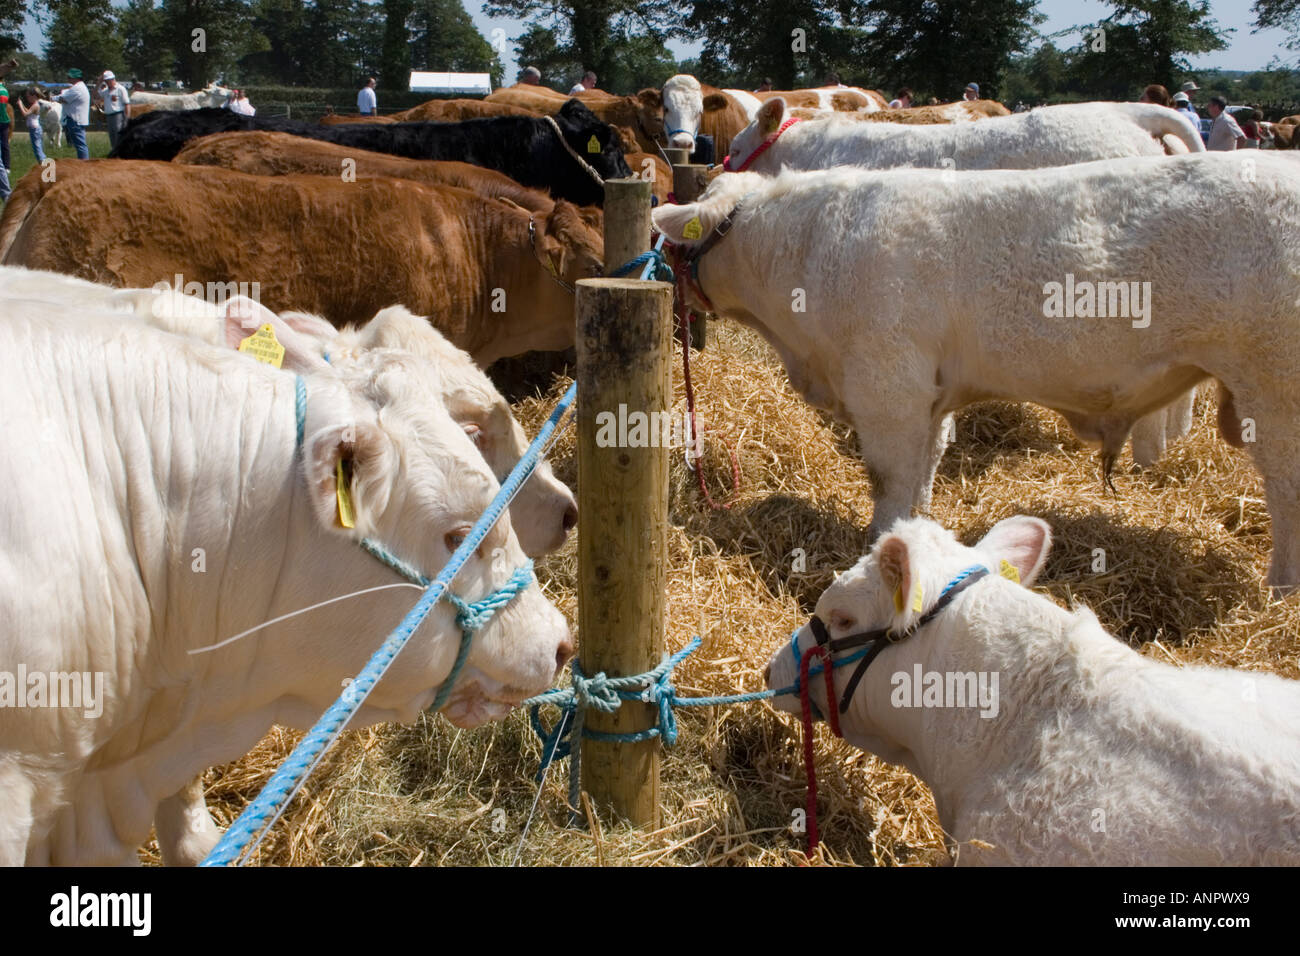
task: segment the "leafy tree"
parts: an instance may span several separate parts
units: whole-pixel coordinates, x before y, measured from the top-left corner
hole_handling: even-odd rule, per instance
[[[674,0],[487,0],[482,9],[490,16],[507,16],[529,20],[529,29],[516,42],[521,63],[536,65],[556,88],[566,89],[588,69],[596,72],[601,89],[621,93],[633,92],[634,78],[646,68],[647,62],[672,60],[662,42],[682,28],[682,16]],[[554,33],[553,44],[548,44],[542,34],[548,30]],[[656,77],[652,82],[656,86],[664,77]]]
[[[494,84],[499,85],[503,68],[498,56],[475,26],[460,0],[415,0],[413,10],[407,20],[410,36],[412,69],[421,70],[463,72],[487,72],[493,75]]]
[[[108,0],[58,0],[47,5],[54,18],[47,32],[44,56],[55,73],[61,77],[66,76],[66,70],[73,67],[83,69],[88,85],[93,86],[93,76],[105,68],[120,72],[124,66],[122,40],[116,28],[112,8]]]
[[[947,101],[958,99],[967,82],[979,82],[983,97],[997,97],[1003,76],[1011,67],[1014,56],[1025,52],[1038,24],[1046,18],[1037,10],[1037,0],[951,0],[918,3],[913,0],[867,0],[865,22],[870,28],[862,46],[866,62],[873,64],[887,89],[906,84],[917,91]]]
[[[128,78],[135,79],[148,83],[172,76],[172,59],[166,47],[164,22],[161,8],[156,6],[154,0],[128,0],[126,7],[118,12],[118,28],[122,39],[124,60]]]
[[[264,47],[267,41],[253,30],[251,9],[242,0],[162,0],[164,41],[172,56],[176,75],[190,88],[200,87],[229,73],[241,57]]]
[[[384,23],[382,45],[379,63],[379,79],[381,87],[391,90],[408,90],[409,75],[411,68],[411,53],[407,23],[414,9],[414,0],[383,0]]]
[[[0,8],[0,59],[7,60],[25,46],[22,27],[29,8],[26,0],[17,0]]]
[[[844,82],[853,83],[874,81],[860,66],[861,31],[846,22],[861,14],[862,5],[850,0],[750,0],[741,4],[730,0],[695,0],[685,23],[688,33],[706,37],[699,61],[701,69],[718,84],[734,84],[748,88],[764,77],[772,78],[776,87],[786,89],[821,85],[828,72],[838,72]]]
[[[1300,0],[1255,0],[1252,10],[1255,15],[1255,25],[1258,29],[1277,28],[1286,31],[1288,35],[1287,46],[1291,51],[1300,50]]]
[[[1207,0],[1111,0],[1115,13],[1092,26],[1105,32],[1085,39],[1072,66],[1076,82],[1094,96],[1113,99],[1132,99],[1148,84],[1158,83],[1172,90],[1192,71],[1185,55],[1209,52],[1226,48],[1225,35],[1234,31],[1221,29],[1210,15]]]
[[[678,71],[676,61],[661,40],[649,35],[631,35],[620,41],[617,61],[606,73],[596,69],[600,89],[622,93],[631,92],[648,87],[660,87],[665,79]],[[542,72],[543,83],[566,93],[588,68],[576,57],[571,46],[561,44],[552,30],[535,24],[515,41],[516,55],[521,66],[534,65]]]

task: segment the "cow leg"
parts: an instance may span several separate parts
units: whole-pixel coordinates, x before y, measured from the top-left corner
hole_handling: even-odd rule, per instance
[[[1131,433],[1132,451],[1135,462],[1144,468],[1154,465],[1164,454],[1169,444],[1186,436],[1191,431],[1196,388],[1191,388],[1164,408],[1144,416],[1135,423]]]
[[[208,812],[205,801],[202,777],[198,776],[189,782],[182,790],[160,802],[155,813],[155,826],[159,848],[164,864],[170,866],[195,866],[203,860],[219,841],[221,834]]]
[[[18,867],[26,864],[27,849],[35,823],[33,806],[35,798],[33,783],[18,765],[17,758],[0,759],[0,804],[3,808],[0,818],[0,867]]]
[[[1267,580],[1268,585],[1281,595],[1287,595],[1300,587],[1300,405],[1293,404],[1288,395],[1271,394],[1262,400],[1258,391],[1247,386],[1225,383],[1231,393],[1231,402],[1239,419],[1242,443],[1251,455],[1263,479],[1267,504],[1272,524],[1273,546]],[[1277,382],[1286,379],[1269,377],[1266,381]]]
[[[868,535],[872,541],[899,519],[909,517],[914,505],[928,508],[933,476],[947,438],[942,432],[945,416],[934,412],[940,396],[937,391],[920,393],[900,390],[886,393],[869,393],[856,396],[847,406],[846,411],[857,432],[861,456],[867,464],[873,487],[874,507]]]
[[[930,513],[934,480],[937,470],[942,458],[955,436],[955,419],[952,413],[935,416],[931,426],[929,465],[925,479],[916,487],[912,507],[913,513],[926,515]]]

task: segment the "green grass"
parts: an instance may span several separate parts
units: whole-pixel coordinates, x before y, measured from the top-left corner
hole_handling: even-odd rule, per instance
[[[31,168],[36,162],[25,127],[20,125],[15,127],[10,142],[10,184],[16,184]],[[110,150],[107,132],[89,131],[85,134],[91,158],[101,158],[106,156]],[[47,138],[45,149],[46,156],[55,159],[76,158],[75,150],[68,143],[65,135],[63,148],[51,149]]]

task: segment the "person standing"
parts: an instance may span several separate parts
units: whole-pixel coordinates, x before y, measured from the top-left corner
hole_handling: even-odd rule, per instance
[[[754,91],[756,93],[763,93],[770,92],[773,88],[773,82],[770,78],[766,77],[761,80],[758,86]]]
[[[1146,87],[1140,97],[1139,102],[1164,106],[1168,108],[1173,108],[1169,93],[1163,85],[1155,84],[1151,84]]]
[[[1240,148],[1247,138],[1234,118],[1226,110],[1227,102],[1223,97],[1215,95],[1209,99],[1207,109],[1213,121],[1206,146],[1208,150],[1231,151]]]
[[[573,86],[569,91],[569,95],[573,96],[583,92],[591,90],[595,88],[597,83],[597,77],[595,73],[589,70],[584,75],[581,81]]]
[[[888,104],[888,108],[893,109],[906,109],[911,107],[913,102],[913,91],[908,87],[902,87],[897,91],[896,98]]]
[[[364,116],[377,115],[376,77],[372,76],[367,79],[366,83],[358,93],[357,100],[358,112]]]
[[[1173,106],[1175,110],[1186,117],[1192,124],[1194,129],[1199,132],[1200,128],[1200,116],[1193,107],[1190,101],[1188,94],[1181,91],[1173,95],[1172,100]]]
[[[980,99],[980,89],[977,83],[973,82],[967,84],[963,92],[963,99],[967,101],[974,101]]]
[[[102,78],[104,85],[101,95],[111,149],[116,149],[122,131],[130,118],[130,100],[126,88],[118,83],[112,71],[104,71]]]
[[[525,85],[536,86],[540,85],[541,77],[540,70],[534,66],[528,66],[523,69],[519,76],[518,83]]]
[[[15,102],[23,118],[37,164],[42,164],[46,158],[43,149],[43,135],[40,123],[40,99],[39,95],[34,87],[28,87]]]
[[[82,71],[75,67],[70,68],[67,75],[72,84],[55,98],[64,108],[64,127],[68,140],[75,147],[77,159],[89,159],[89,152],[86,141],[85,130],[89,123],[90,94],[82,78]]]
[[[12,121],[13,117],[9,93],[1,78],[0,80],[0,163],[7,172],[10,168],[10,140],[12,129]]]

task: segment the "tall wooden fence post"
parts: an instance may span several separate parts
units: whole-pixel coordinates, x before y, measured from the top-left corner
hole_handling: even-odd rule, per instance
[[[671,284],[639,280],[639,270],[632,278],[585,279],[577,283],[578,487],[582,525],[579,537],[579,651],[582,670],[589,678],[599,672],[615,677],[645,672],[660,664],[666,645],[664,633],[667,579],[668,449],[663,437],[672,405],[670,370],[673,289]],[[598,807],[638,826],[659,826],[659,741],[616,743],[582,740],[582,785]],[[648,249],[650,183],[636,179],[606,181],[606,266],[610,270]],[[644,730],[655,725],[655,707],[629,701],[613,714],[587,710],[585,726],[594,731],[625,733]]]

